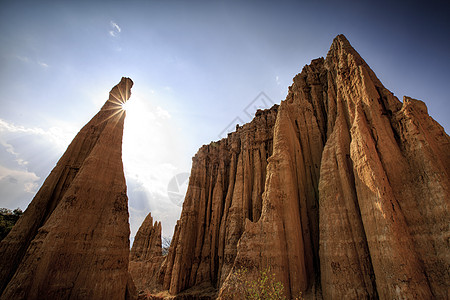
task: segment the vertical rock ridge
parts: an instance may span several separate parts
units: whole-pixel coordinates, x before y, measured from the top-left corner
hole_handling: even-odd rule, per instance
[[[169,289],[170,293],[175,294],[185,289],[203,282],[209,282],[213,285],[219,285],[225,278],[232,266],[236,253],[237,243],[243,231],[246,217],[255,220],[260,217],[262,204],[263,182],[265,177],[266,161],[272,150],[272,129],[274,125],[277,111],[277,105],[268,110],[258,111],[254,120],[250,123],[238,128],[236,132],[229,134],[227,138],[221,140],[202,147],[193,159],[191,174],[181,217],[176,228],[167,260],[163,287]]]
[[[153,224],[153,219],[150,212],[149,213],[136,234],[130,254],[129,271],[136,287],[138,291],[151,292],[162,288],[162,284],[160,276],[161,269],[164,259],[162,254],[161,223],[156,221]]]
[[[297,87],[291,89],[286,101],[280,106],[274,129],[273,152],[268,161],[261,219],[256,223],[246,221],[245,230],[239,241],[238,253],[234,264],[235,268],[245,267],[251,273],[257,273],[265,266],[270,266],[271,270],[278,275],[278,279],[282,282],[288,297],[296,295],[312,286],[317,275],[316,270],[319,264],[318,247],[318,196],[317,187],[319,180],[319,170],[323,145],[322,137],[326,135],[323,119],[321,131],[315,116],[320,110],[314,111],[311,103],[323,100],[316,95],[304,96],[312,90],[304,88],[308,78],[313,78],[304,74],[293,79]],[[308,68],[304,68],[304,72],[308,73]]]
[[[248,276],[255,276],[263,267],[270,266],[279,281],[283,283],[287,297],[296,297],[300,291],[308,298],[337,298],[354,299],[367,298],[396,299],[401,298],[446,299],[450,259],[443,237],[448,234],[449,149],[449,138],[444,131],[427,113],[426,107],[421,101],[405,98],[403,104],[386,89],[344,36],[340,35],[334,40],[326,59],[315,59],[296,76],[287,96],[279,108],[273,138],[273,154],[269,159],[264,190],[262,215],[258,223],[247,221],[237,249],[233,270],[244,267],[251,271]],[[226,290],[226,280],[221,290]]]
[[[320,246],[319,255],[321,259],[321,270],[322,278],[321,283],[325,299],[332,299],[341,297],[348,298],[377,298],[373,270],[359,207],[355,190],[355,181],[352,170],[354,165],[350,159],[350,136],[343,108],[343,100],[339,99],[336,127],[328,140],[323,153],[321,179],[319,184],[320,202]],[[338,241],[334,237],[339,237]]]
[[[122,299],[126,297],[126,292],[131,289],[127,271],[129,250],[129,230],[126,188],[121,156],[124,115],[121,104],[128,100],[133,82],[128,78],[122,78],[121,82],[112,89],[108,99],[96,116],[84,126],[71,143],[30,204],[22,217],[10,233],[0,244],[2,299],[47,298],[108,297],[112,299]],[[111,282],[116,282],[112,287]]]
[[[161,222],[156,221],[153,225],[153,219],[150,212],[143,222],[136,234],[130,253],[130,261],[140,261],[149,259],[155,256],[162,256],[161,227]]]

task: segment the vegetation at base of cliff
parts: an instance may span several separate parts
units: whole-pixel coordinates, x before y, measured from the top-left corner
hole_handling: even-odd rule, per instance
[[[243,268],[238,269],[232,273],[228,279],[228,285],[222,295],[222,299],[235,299],[258,300],[286,300],[284,293],[284,287],[282,283],[276,280],[275,276],[270,267],[264,269],[259,271],[258,275],[254,280],[250,280],[248,277],[247,269]],[[302,300],[303,298],[301,294],[297,297],[293,298],[295,300]]]
[[[0,241],[4,239],[11,230],[14,225],[22,214],[23,214],[22,209],[18,208],[12,211],[10,209],[4,208],[0,208]]]

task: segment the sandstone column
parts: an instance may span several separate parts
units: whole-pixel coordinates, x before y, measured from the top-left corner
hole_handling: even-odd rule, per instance
[[[135,237],[130,255],[129,270],[138,291],[151,292],[158,289],[162,289],[162,281],[164,280],[159,278],[161,266],[165,257],[162,255],[161,226],[161,222],[155,222],[153,225],[153,219],[150,213],[149,213],[140,227]]]
[[[121,155],[123,130],[125,115],[121,104],[128,100],[133,82],[128,78],[122,78],[121,82],[112,89],[108,99],[96,116],[81,129],[42,186],[19,221],[7,237],[0,243],[0,262],[2,266],[0,277],[2,295],[0,299],[125,299],[133,285],[128,273],[129,241],[128,202]]]

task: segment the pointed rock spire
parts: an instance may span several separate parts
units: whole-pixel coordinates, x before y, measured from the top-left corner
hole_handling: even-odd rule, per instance
[[[140,227],[136,235],[131,251],[130,256],[130,260],[136,261],[147,260],[155,256],[162,256],[161,231],[161,222],[155,222],[153,225],[153,219],[150,212]]]
[[[133,82],[128,78],[122,78],[119,84],[112,89],[106,102],[98,113],[84,126],[71,143],[30,204],[24,214],[10,233],[0,244],[0,278],[2,299],[124,299],[133,286],[128,274],[129,242],[128,203],[122,160],[122,139],[125,113],[121,105],[128,100]]]
[[[162,284],[163,278],[160,279],[160,269],[164,259],[162,253],[161,226],[161,222],[155,222],[153,225],[153,219],[150,213],[149,213],[140,227],[135,237],[131,251],[130,256],[129,270],[138,291],[151,292],[162,288]]]

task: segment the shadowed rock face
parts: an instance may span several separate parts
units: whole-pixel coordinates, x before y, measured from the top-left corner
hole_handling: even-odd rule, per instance
[[[97,115],[81,129],[48,177],[12,231],[0,244],[0,279],[2,294],[0,299],[124,299],[133,286],[128,274],[129,240],[128,203],[121,156],[123,129],[125,114],[120,105],[128,100],[133,82],[128,78],[122,78],[121,82],[112,89],[108,99]]]
[[[344,299],[379,298],[384,299],[447,298],[450,262],[447,240],[450,221],[448,210],[450,195],[450,139],[441,126],[430,117],[423,102],[405,97],[403,103],[384,87],[370,68],[341,34],[333,42],[327,57],[314,60],[296,76],[287,96],[281,105],[256,116],[254,120],[219,142],[202,147],[194,158],[188,190],[166,263],[164,287],[174,294],[207,281],[223,290],[228,285],[227,276],[239,267],[245,267],[250,278],[269,265],[283,286],[287,297],[296,297],[301,291],[307,298]]]
[[[153,225],[153,219],[150,213],[148,214],[138,231],[135,237],[130,254],[129,271],[133,279],[135,285],[138,291],[151,292],[162,288],[159,278],[161,265],[163,262],[164,258],[162,254],[161,233],[161,222],[155,222]]]

